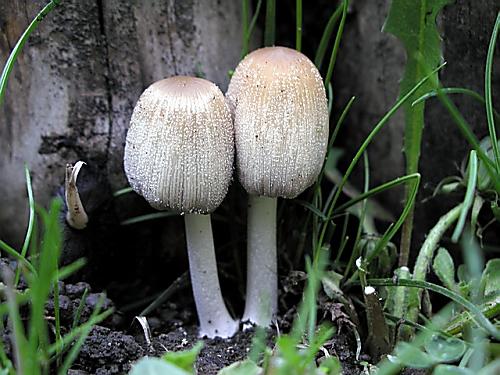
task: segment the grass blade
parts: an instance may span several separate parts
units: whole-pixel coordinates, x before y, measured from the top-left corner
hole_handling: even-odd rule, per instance
[[[35,364],[31,361],[25,359],[30,359],[32,353],[36,353],[36,351],[29,352],[30,347],[26,338],[22,320],[19,312],[19,308],[13,286],[13,278],[14,276],[8,267],[3,267],[1,270],[3,280],[6,286],[5,293],[12,333],[14,333],[12,343],[12,349],[16,364],[16,369],[19,374],[28,373],[30,367]]]
[[[336,59],[342,36],[346,18],[347,14],[347,10],[349,2],[349,0],[344,0],[342,10],[342,16],[337,33],[334,45],[332,51],[325,81],[325,86],[328,87],[332,77],[333,69],[335,65]]]
[[[296,0],[296,50],[300,52],[301,51],[302,39],[302,0]]]
[[[84,342],[91,330],[93,325],[87,325],[82,331],[77,340],[72,347],[70,351],[66,357],[63,364],[59,369],[58,373],[61,375],[67,374],[70,367],[75,360]],[[104,295],[101,295],[91,316],[88,321],[93,321],[98,315],[104,301]]]
[[[4,241],[0,240],[0,250],[2,250],[15,259],[22,263],[32,274],[36,275],[36,271],[32,264],[24,257],[16,251],[16,250],[6,243]]]
[[[249,21],[250,5],[249,0],[242,0],[242,18],[241,16],[242,22],[242,46],[241,57],[243,57],[248,53],[249,47],[249,40],[247,37],[249,33],[248,34],[249,26]]]
[[[85,289],[80,300],[76,313],[75,313],[73,321],[72,326],[73,329],[77,327],[80,321],[81,315],[85,306],[85,303],[88,292],[88,288],[85,288]]]
[[[8,79],[13,68],[15,62],[18,56],[30,35],[37,27],[40,22],[59,4],[60,0],[52,0],[42,9],[32,21],[21,36],[20,38],[11,52],[0,77],[0,105],[2,104],[6,89]]]
[[[338,134],[345,119],[356,97],[352,96],[344,108],[336,124],[332,134],[330,138],[327,150],[331,150],[332,146],[335,141]],[[320,173],[317,180],[316,185],[315,191],[317,191],[320,187],[322,180],[324,176],[325,172],[326,163],[324,163]]]
[[[468,176],[468,180],[466,192],[459,219],[456,226],[452,236],[452,242],[457,243],[459,238],[463,231],[468,213],[473,203],[477,180],[478,164],[476,152],[473,149],[470,153]]]
[[[318,47],[316,53],[314,61],[318,69],[320,69],[322,65],[324,58],[330,39],[331,35],[336,24],[342,13],[343,7],[343,3],[340,3],[336,10],[332,13],[324,30]]]
[[[146,221],[159,219],[167,217],[176,216],[178,216],[178,213],[171,211],[164,211],[162,212],[157,212],[138,216],[127,219],[121,222],[120,225],[129,225],[139,223]]]
[[[113,193],[113,197],[116,198],[123,195],[133,192],[133,189],[130,187],[127,187],[120,189],[116,191]]]
[[[63,337],[61,341],[55,343],[48,347],[47,352],[49,356],[53,356],[56,352],[64,348],[72,342],[78,337],[79,337],[84,333],[90,328],[106,319],[108,317],[113,314],[114,310],[111,308],[97,315],[93,318],[89,318],[89,320],[83,324],[76,328],[71,330],[70,332]]]
[[[49,211],[41,210],[38,211],[44,225],[44,232],[38,264],[38,277],[31,283],[30,287],[32,290],[32,302],[29,328],[30,332],[29,341],[33,353],[39,352],[43,364],[47,360],[46,351],[49,344],[47,327],[45,319],[45,305],[54,282],[56,281],[57,263],[62,243],[62,235],[59,223],[59,218],[62,202],[60,199],[54,199],[51,204]]]
[[[258,16],[259,16],[263,0],[258,0],[256,7],[255,12],[248,28],[248,32],[245,37],[246,41],[246,50],[243,50],[242,53],[241,58],[243,58],[249,51],[249,45],[251,37],[257,21]]]
[[[497,173],[500,174],[500,151],[498,147],[495,123],[493,112],[492,96],[491,81],[493,60],[496,43],[497,38],[500,26],[500,12],[498,12],[489,45],[486,62],[485,75],[485,93],[486,109],[488,128],[490,137],[493,146],[496,169]]]
[[[29,169],[25,164],[25,174],[29,206],[29,216],[28,225],[25,237],[21,251],[21,257],[25,258],[28,250],[33,231],[35,216],[35,204],[33,194],[31,179]],[[14,283],[14,287],[17,287],[20,277],[20,273],[21,269],[18,267],[16,271]]]
[[[266,0],[266,16],[265,21],[264,40],[264,44],[267,48],[267,46],[273,46],[275,43],[275,17],[276,7],[275,0]]]
[[[365,192],[361,194],[355,198],[337,207],[333,212],[334,215],[339,213],[356,204],[394,187],[405,183],[409,181],[416,180],[420,178],[420,174],[414,172],[413,174],[397,178],[376,187]]]

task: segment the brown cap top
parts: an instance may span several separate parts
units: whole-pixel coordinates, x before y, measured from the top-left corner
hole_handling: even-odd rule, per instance
[[[216,85],[206,80],[192,77],[177,76],[158,81],[144,91],[134,109],[126,140],[124,161],[125,171],[131,187],[157,209],[171,209],[186,213],[208,213],[216,209],[225,196],[231,179],[234,149],[233,142],[233,130],[230,114],[223,95]]]
[[[231,80],[226,96],[234,119],[237,167],[240,182],[250,194],[274,197],[294,198],[314,182],[320,171],[324,161],[328,139],[328,109],[326,95],[322,79],[314,64],[304,55],[292,49],[281,47],[269,47],[256,50],[248,55],[238,65]]]

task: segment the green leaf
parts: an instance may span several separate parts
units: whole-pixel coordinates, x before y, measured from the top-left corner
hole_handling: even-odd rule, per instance
[[[500,260],[498,257],[497,259],[493,259],[487,262],[486,266],[482,274],[481,281],[481,290],[484,290],[483,295],[486,297],[499,293],[500,279]]]
[[[396,36],[404,45],[407,58],[405,70],[400,86],[400,97],[406,95],[412,87],[442,62],[441,39],[436,24],[436,17],[444,5],[448,4],[451,0],[393,0],[383,30]],[[424,124],[424,113],[425,103],[420,103],[412,106],[412,102],[427,92],[433,89],[438,76],[435,72],[430,79],[411,95],[409,102],[404,105],[405,116],[404,149],[406,160],[406,173],[410,174],[418,172],[422,135]],[[401,243],[401,258],[406,257],[409,252],[413,221],[413,210],[411,210],[403,228]]]
[[[135,364],[132,369],[129,373],[129,375],[176,375],[192,375],[194,372],[189,372],[161,359],[157,358],[152,358],[144,357]]]
[[[218,372],[218,375],[256,375],[260,374],[262,369],[258,366],[252,361],[247,359],[248,360],[240,361],[236,362]]]
[[[432,374],[435,375],[472,375],[475,373],[474,372],[466,368],[461,368],[456,366],[450,365],[437,365]]]
[[[344,276],[334,271],[329,271],[324,274],[321,280],[324,292],[328,295],[329,298],[334,299],[338,296],[344,295],[340,287],[340,283],[343,277]]]
[[[395,316],[399,318],[403,317],[406,311],[407,303],[407,289],[399,287],[386,287],[387,292],[387,296],[385,304],[385,308],[390,314]],[[400,279],[410,279],[411,275],[409,269],[405,266],[398,268],[394,271],[394,277]]]
[[[435,258],[432,266],[435,273],[443,284],[449,289],[456,290],[455,273],[455,269],[453,260],[451,256],[448,251],[444,248],[439,248],[438,252]]]
[[[336,375],[340,375],[342,372],[342,367],[338,358],[339,357],[333,357],[333,356],[327,358],[320,363],[319,369],[321,374]]]
[[[400,87],[400,97],[404,96],[415,84],[425,77],[426,72],[435,68],[442,62],[441,39],[436,24],[436,18],[440,10],[452,0],[393,0],[383,31],[388,32],[399,38],[405,47],[407,58],[405,72]],[[414,173],[418,171],[418,161],[420,153],[421,134],[424,123],[424,106],[419,104],[412,107],[411,102],[434,88],[432,82],[428,81],[415,92],[410,100],[405,106],[406,125],[405,134],[405,151],[407,159],[407,173]]]
[[[195,372],[194,364],[199,354],[203,347],[203,342],[199,341],[190,349],[181,351],[173,352],[168,352],[162,356],[162,359],[180,368],[190,372]]]
[[[439,335],[433,335],[425,344],[425,348],[428,354],[435,358],[437,362],[452,362],[460,359],[463,355],[466,349],[466,345],[463,341],[453,337],[446,338]]]
[[[395,353],[398,361],[402,364],[408,367],[415,368],[430,368],[437,362],[435,358],[424,352],[417,347],[409,343],[405,342],[400,342],[396,348]]]

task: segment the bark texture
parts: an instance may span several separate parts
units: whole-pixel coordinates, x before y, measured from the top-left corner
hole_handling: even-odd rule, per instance
[[[124,141],[133,107],[141,92],[155,80],[178,74],[202,76],[213,81],[225,91],[228,81],[227,72],[237,64],[241,48],[240,3],[232,0],[159,0],[137,1],[101,0],[66,0],[52,12],[32,35],[20,56],[10,78],[5,101],[0,110],[0,238],[18,244],[25,230],[27,203],[23,167],[25,161],[32,170],[33,184],[36,201],[44,206],[64,182],[64,164],[84,160],[114,189],[127,186],[122,166]],[[4,62],[25,28],[47,1],[12,0],[0,2],[0,61]]]

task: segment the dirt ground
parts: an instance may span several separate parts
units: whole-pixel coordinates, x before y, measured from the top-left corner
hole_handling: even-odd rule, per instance
[[[142,328],[136,320],[118,311],[104,322],[93,329],[82,348],[79,356],[70,373],[74,375],[95,374],[101,375],[126,373],[134,362],[144,356],[160,356],[169,351],[177,351],[190,348],[201,339],[197,337],[196,318],[193,312],[194,307],[190,295],[183,294],[166,303],[148,317],[148,321],[152,336],[150,344],[146,341]],[[196,364],[198,374],[214,375],[222,368],[236,361],[245,359],[251,349],[254,329],[239,332],[231,339],[203,339],[204,345]],[[360,369],[355,357],[356,346],[351,333],[345,328],[324,346],[331,355],[337,355],[343,364],[344,374],[358,374]],[[65,302],[62,306],[63,325],[72,322],[72,310],[76,309],[80,303],[80,298],[85,288],[91,288],[88,284],[82,283],[62,285],[60,300]],[[89,316],[99,297],[99,293],[90,293],[86,299],[85,317]],[[292,307],[290,313],[280,318],[277,326],[284,331],[291,326]],[[268,344],[272,346],[277,334],[276,330],[269,329],[268,334]],[[112,300],[106,299],[105,305],[109,307],[113,306]],[[48,305],[48,315],[52,312]]]
[[[115,308],[115,312],[103,322],[93,328],[81,349],[80,354],[69,372],[70,375],[82,375],[91,374],[106,375],[127,373],[135,361],[144,356],[160,356],[169,351],[177,351],[190,348],[198,342],[195,309],[189,287],[187,284],[169,300],[148,315],[148,322],[151,332],[151,341],[147,342],[142,327],[132,314],[120,311],[120,306],[116,306],[111,299],[104,297],[102,309]],[[247,357],[252,345],[254,329],[239,332],[231,339],[203,339],[204,345],[196,363],[197,373],[207,375],[215,374],[222,368]],[[343,366],[344,374],[358,374],[362,371],[356,356],[356,343],[345,314],[340,311],[340,307],[326,304],[320,299],[319,318],[323,317],[338,327],[337,333],[324,346],[322,353],[326,350],[329,354],[338,356]],[[96,291],[86,282],[65,283],[59,282],[59,296],[61,327],[63,335],[70,331],[82,298],[86,294],[80,319],[80,323],[87,321],[99,300],[103,297],[103,293]],[[279,330],[280,334],[285,333],[291,328],[293,318],[303,285],[303,274],[297,271],[285,278],[280,290],[281,308],[285,307],[276,323],[276,328],[268,330],[268,345],[272,347]],[[46,317],[49,325],[53,330],[54,314],[52,298],[46,305]],[[7,327],[1,336],[8,354],[11,355],[10,334]],[[15,263],[0,257],[0,266],[8,266],[13,269]],[[361,355],[360,360],[370,360],[366,355]],[[23,288],[22,281],[19,287]]]

